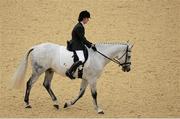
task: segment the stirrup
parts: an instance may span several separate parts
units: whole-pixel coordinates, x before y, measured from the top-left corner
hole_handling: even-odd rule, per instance
[[[75,77],[73,77],[71,73],[67,70],[66,72],[66,76],[70,78],[71,79],[75,79]]]

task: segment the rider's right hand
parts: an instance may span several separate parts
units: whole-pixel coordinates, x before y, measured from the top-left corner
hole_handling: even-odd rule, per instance
[[[95,51],[97,51],[95,44],[93,44],[91,48]]]

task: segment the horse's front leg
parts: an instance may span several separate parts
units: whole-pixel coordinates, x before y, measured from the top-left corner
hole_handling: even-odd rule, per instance
[[[70,106],[75,104],[84,94],[88,84],[87,80],[83,79],[82,80],[80,88],[80,91],[78,95],[74,100],[67,102],[64,104],[64,108],[66,108]]]
[[[103,110],[100,108],[99,107],[97,103],[97,95],[96,82],[94,83],[90,83],[91,92],[93,99],[93,103],[95,107],[95,111],[96,110],[98,114],[104,114]]]

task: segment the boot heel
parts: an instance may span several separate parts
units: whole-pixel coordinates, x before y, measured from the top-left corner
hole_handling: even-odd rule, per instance
[[[76,70],[82,63],[81,61],[78,61],[74,63],[66,72],[66,76],[67,76],[71,79],[75,79],[75,77],[73,77],[73,75]]]
[[[69,73],[71,72],[66,71],[66,76],[70,78],[71,79],[75,79],[75,77],[71,76],[73,75]]]

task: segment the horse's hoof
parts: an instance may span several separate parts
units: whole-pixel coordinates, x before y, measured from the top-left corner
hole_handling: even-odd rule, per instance
[[[57,109],[59,109],[59,105],[52,105]]]
[[[64,108],[67,108],[68,106],[66,102],[64,105]]]
[[[105,112],[102,111],[98,112],[98,114],[105,114],[103,113]]]
[[[28,105],[24,108],[32,108],[31,105]]]

